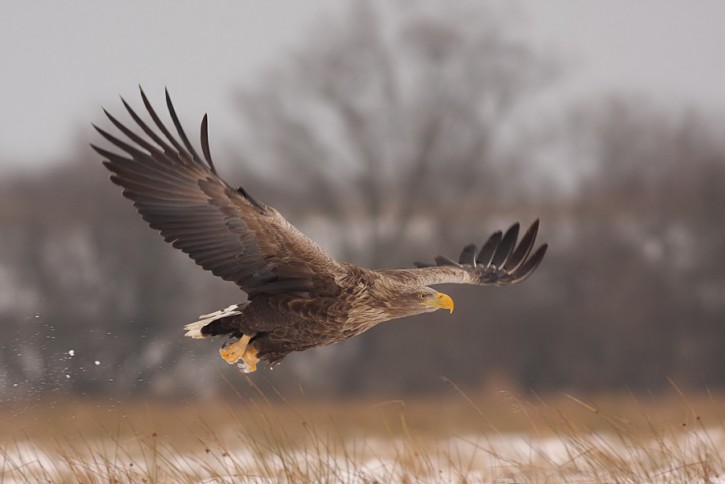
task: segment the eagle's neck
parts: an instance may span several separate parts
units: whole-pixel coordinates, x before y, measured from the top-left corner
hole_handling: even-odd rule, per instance
[[[414,315],[420,312],[413,310],[405,305],[403,296],[407,291],[407,287],[382,274],[369,270],[364,270],[354,287],[351,299],[354,303],[348,315],[348,325],[361,328],[360,333],[382,322],[403,317]]]

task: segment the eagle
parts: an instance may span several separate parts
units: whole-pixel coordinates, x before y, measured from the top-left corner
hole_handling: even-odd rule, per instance
[[[167,90],[165,100],[176,134],[171,133],[140,88],[142,101],[154,128],[122,98],[122,103],[136,126],[135,132],[104,109],[104,113],[125,139],[94,125],[99,134],[116,148],[110,151],[92,143],[92,148],[104,158],[103,164],[111,172],[110,181],[123,188],[123,195],[131,201],[144,220],[174,247],[189,255],[197,264],[224,280],[234,282],[246,295],[245,301],[206,315],[184,327],[186,336],[193,338],[226,337],[219,351],[222,358],[246,373],[256,371],[260,360],[271,367],[293,352],[341,342],[368,330],[384,321],[445,309],[453,313],[454,305],[451,297],[430,287],[448,283],[505,286],[521,282],[530,276],[541,263],[548,246],[544,244],[533,250],[539,225],[538,219],[532,223],[518,243],[519,224],[514,224],[504,233],[497,231],[489,237],[479,251],[474,243],[464,247],[457,261],[440,255],[430,264],[416,263],[417,268],[395,269],[371,269],[335,259],[293,226],[275,209],[254,197],[244,188],[234,188],[220,177],[213,162],[209,147],[207,114],[202,117],[200,135],[202,158],[193,146],[181,125]]]

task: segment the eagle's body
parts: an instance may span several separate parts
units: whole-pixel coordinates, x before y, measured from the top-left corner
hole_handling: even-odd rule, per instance
[[[107,160],[103,163],[112,173],[112,181],[120,186],[145,220],[175,247],[185,252],[200,265],[225,280],[234,282],[248,295],[247,301],[201,317],[199,321],[186,325],[187,335],[195,338],[228,335],[235,341],[221,349],[222,357],[246,371],[254,371],[259,360],[274,364],[291,352],[332,344],[359,334],[384,321],[441,309],[454,310],[451,298],[428,287],[435,284],[452,283],[506,285],[522,281],[536,269],[544,256],[546,244],[531,253],[538,228],[538,221],[532,224],[517,246],[518,223],[505,233],[495,232],[478,252],[474,244],[464,248],[458,262],[439,256],[434,265],[419,264],[419,268],[374,270],[335,260],[288,222],[274,209],[258,201],[242,188],[234,189],[217,175],[209,152],[206,115],[202,122],[201,133],[203,160],[195,151],[182,128],[167,93],[167,105],[179,138],[173,137],[141,91],[144,104],[159,132],[153,130],[123,101],[130,115],[147,137],[139,136],[106,112],[110,120],[134,144],[129,144],[96,127],[102,136],[125,152],[124,156],[93,146]]]

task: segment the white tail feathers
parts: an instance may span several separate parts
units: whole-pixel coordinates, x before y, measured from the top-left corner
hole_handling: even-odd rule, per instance
[[[184,325],[184,329],[186,330],[185,336],[190,337],[196,339],[200,339],[206,337],[201,333],[201,329],[210,321],[202,320]]]
[[[202,328],[214,321],[226,317],[240,315],[247,304],[235,304],[221,310],[216,311],[212,313],[201,315],[199,320],[185,325],[184,328],[186,331],[185,336],[197,339],[208,337],[201,332]]]

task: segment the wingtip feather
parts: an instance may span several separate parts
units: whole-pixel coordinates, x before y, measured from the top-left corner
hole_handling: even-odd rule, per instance
[[[513,252],[518,237],[519,227],[520,227],[519,223],[515,223],[506,231],[498,245],[491,260],[490,264],[499,268],[503,267]]]
[[[516,272],[521,265],[525,262],[531,251],[535,243],[536,236],[538,231],[538,219],[533,223],[531,224],[513,252],[509,257],[504,267],[504,269],[510,272]]]
[[[211,155],[209,143],[208,128],[208,116],[206,112],[202,119],[200,128],[201,132],[201,138],[202,152],[213,174],[217,174]]]
[[[480,265],[486,266],[489,265],[498,245],[500,242],[503,235],[501,230],[494,232],[484,244],[476,258],[476,262]]]
[[[548,248],[548,244],[544,244],[538,248],[515,273],[511,283],[519,283],[531,276],[542,262]]]

